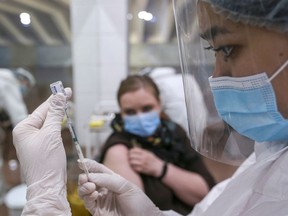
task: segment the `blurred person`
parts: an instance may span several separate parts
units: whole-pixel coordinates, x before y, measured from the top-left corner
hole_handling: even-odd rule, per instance
[[[169,119],[163,110],[158,87],[149,76],[132,75],[121,81],[117,94],[117,99],[120,110],[111,124],[113,131],[103,147],[100,160],[106,166],[135,184],[142,189],[155,204],[162,210],[172,209],[182,214],[186,214],[190,212],[195,204],[201,200],[214,185],[214,180],[206,168],[199,155],[191,148],[189,140],[185,132],[181,126]]]
[[[4,130],[5,140],[2,142],[5,143],[3,147],[3,156],[6,161],[16,156],[13,144],[12,143],[12,129],[22,120],[28,116],[28,111],[24,99],[28,92],[35,84],[35,79],[33,75],[28,71],[22,68],[12,69],[1,68],[0,71],[0,117],[1,129]]]
[[[0,68],[0,113],[1,147],[1,160],[3,174],[1,171],[1,181],[2,186],[0,186],[2,193],[2,198],[4,195],[4,191],[13,186],[20,183],[20,177],[19,170],[16,153],[12,140],[12,129],[22,120],[28,116],[27,108],[23,98],[27,93],[29,89],[35,85],[35,80],[32,74],[23,68],[11,69],[4,68]]]
[[[146,68],[139,72],[140,75],[146,75],[150,76],[157,85],[160,91],[160,95],[161,103],[163,110],[169,117],[173,121],[179,124],[186,130],[187,134],[190,132],[193,137],[198,137],[203,135],[201,134],[206,127],[207,117],[209,111],[205,103],[205,92],[201,91],[200,85],[191,72],[186,74],[185,75],[185,79],[183,79],[182,74],[177,72],[175,68],[169,67],[160,67],[156,68]],[[188,122],[189,116],[187,116],[187,108],[193,117],[193,121],[197,122],[197,127],[195,127],[193,132],[189,131]],[[193,103],[186,103],[185,94],[185,90],[189,92],[189,96],[193,98]],[[186,82],[186,88],[184,90],[184,82]],[[190,102],[189,98],[187,101]],[[187,84],[189,82],[189,87]]]
[[[29,89],[35,85],[35,80],[32,74],[23,68],[19,68],[14,70],[10,69],[2,68],[0,70],[0,89],[1,87],[0,99],[1,123],[4,124],[3,126],[9,125],[13,127],[22,120],[27,117],[28,113],[27,108],[23,99],[23,98],[27,93]]]
[[[183,81],[181,73],[177,73],[176,69],[172,67],[157,67],[155,68],[146,68],[139,72],[140,75],[145,75],[151,77],[156,84],[159,89],[162,108],[164,112],[168,115],[171,120],[180,125],[184,128],[187,133],[189,133],[187,115],[184,92]]]
[[[189,133],[188,125],[187,110],[185,102],[185,98],[183,82],[182,74],[177,72],[175,68],[171,67],[157,67],[155,68],[146,68],[139,72],[140,75],[145,75],[150,76],[157,85],[159,89],[160,93],[161,104],[164,112],[168,115],[171,120],[175,122],[181,126],[185,129],[186,133]],[[194,83],[191,87],[195,93],[199,97],[195,97],[195,106],[199,106],[203,107],[203,99],[201,91],[197,82],[191,74],[190,80]],[[204,108],[202,118],[205,114],[206,110]]]
[[[203,133],[203,139],[196,143],[191,135],[191,144],[198,152],[215,159],[231,163],[246,158],[234,175],[229,179],[215,186],[201,202],[195,206],[191,215],[204,216],[224,216],[287,215],[288,209],[287,203],[288,175],[285,168],[288,162],[287,148],[288,136],[287,130],[288,106],[287,97],[288,31],[287,0],[272,1],[266,0],[244,0],[240,1],[228,0],[176,0],[174,5],[183,76],[192,72],[196,75],[207,77],[201,85],[213,99],[218,116],[208,117],[207,127]],[[14,142],[29,186],[27,194],[28,201],[23,214],[29,215],[48,211],[54,215],[70,215],[65,194],[61,192],[65,185],[66,166],[65,158],[59,130],[64,113],[65,99],[64,95],[58,94],[47,100],[29,117],[16,126],[14,133]],[[96,161],[86,159],[85,163],[89,170],[88,180],[82,173],[79,177],[79,194],[83,199],[87,208],[94,215],[180,215],[173,211],[165,212],[159,210],[140,188]],[[251,148],[251,142],[246,142],[245,138],[256,141],[252,155],[246,148]],[[213,74],[205,66],[215,64]],[[192,122],[189,114],[190,132],[196,122]],[[33,146],[33,160],[29,150]],[[238,142],[238,135],[242,141],[242,146]],[[216,53],[206,55],[209,50]],[[195,40],[199,42],[190,47]],[[190,92],[185,92],[187,99]]]

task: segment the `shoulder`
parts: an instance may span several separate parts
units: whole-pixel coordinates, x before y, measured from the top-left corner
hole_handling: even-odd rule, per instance
[[[130,147],[130,137],[126,134],[117,132],[113,132],[108,138],[104,146],[108,147],[113,146],[120,143],[128,147]]]
[[[115,171],[121,169],[119,170],[127,169],[125,168],[129,167],[129,151],[127,147],[119,143],[119,144],[113,146],[106,151],[105,155],[103,155],[103,158],[101,162],[102,163],[110,168]]]
[[[117,151],[124,151],[124,149],[128,149],[127,150],[131,148],[131,144],[129,139],[130,138],[123,134],[124,133],[113,132],[108,138],[101,150],[100,158],[100,162],[102,162],[106,156],[109,150],[110,153],[109,154],[117,154]]]
[[[114,145],[108,149],[107,150],[105,156],[105,158],[110,157],[116,159],[127,158],[128,151],[129,151],[128,147],[120,143]]]

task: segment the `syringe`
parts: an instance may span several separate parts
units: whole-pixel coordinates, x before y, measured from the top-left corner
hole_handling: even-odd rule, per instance
[[[70,117],[68,113],[68,109],[69,107],[68,103],[67,103],[64,110],[65,110],[65,114],[67,119],[67,123],[70,133],[72,137],[72,140],[74,144],[79,158],[85,173],[88,179],[88,170],[84,162],[84,157],[82,152],[81,147],[78,141],[77,135],[76,134]],[[64,93],[62,94],[66,95],[63,85],[61,81],[58,81],[51,84],[50,83],[50,88],[53,94],[55,94],[59,92]]]

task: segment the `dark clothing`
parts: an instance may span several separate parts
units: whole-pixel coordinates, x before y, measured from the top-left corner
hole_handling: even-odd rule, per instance
[[[103,162],[107,150],[111,147],[117,144],[124,144],[129,150],[135,145],[152,152],[163,160],[173,164],[186,170],[198,173],[205,179],[210,188],[215,184],[213,179],[201,159],[197,152],[195,152],[192,148],[184,130],[178,125],[168,120],[161,120],[161,127],[159,127],[153,136],[146,138],[133,135],[123,130],[123,124],[119,115],[115,119],[112,123],[112,127],[114,131],[110,136],[103,147],[100,159],[100,162]],[[144,185],[145,192],[150,199],[162,210],[167,210],[171,209],[185,215],[191,212],[194,206],[190,206],[178,199],[171,189],[164,184],[157,178],[140,173],[140,175]]]

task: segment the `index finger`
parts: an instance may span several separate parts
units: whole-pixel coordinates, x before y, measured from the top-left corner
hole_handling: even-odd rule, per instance
[[[85,158],[84,161],[85,164],[89,172],[96,173],[102,173],[113,174],[114,172],[102,164],[97,162],[94,160],[89,159]],[[78,159],[79,165],[79,166],[82,170],[83,168],[81,163]]]
[[[140,155],[146,150],[144,150],[140,148],[136,147],[129,150],[129,155]]]

